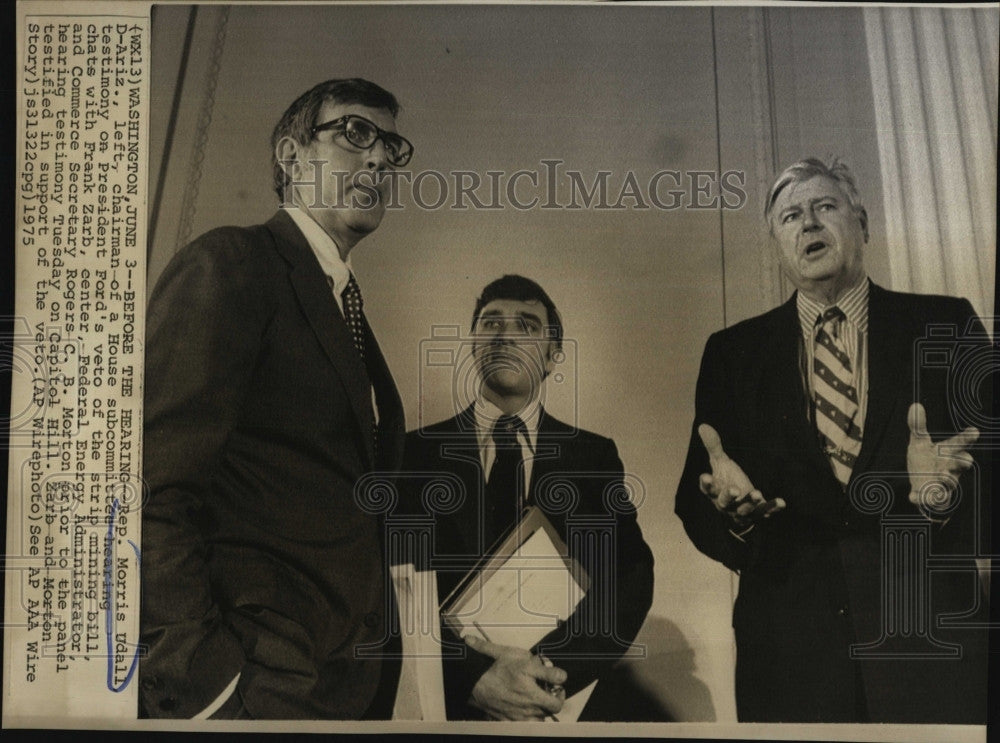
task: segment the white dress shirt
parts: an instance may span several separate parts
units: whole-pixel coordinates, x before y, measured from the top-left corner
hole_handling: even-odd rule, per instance
[[[868,311],[869,281],[866,276],[862,281],[843,294],[835,304],[845,314],[844,329],[841,335],[845,350],[852,363],[853,384],[858,398],[858,411],[854,421],[863,432],[868,396]],[[800,360],[802,380],[810,401],[808,413],[810,420],[814,420],[813,406],[815,401],[812,375],[817,319],[829,306],[808,297],[800,290],[795,297],[802,336]],[[741,541],[754,529],[754,523],[739,531],[730,528],[730,534]]]
[[[343,303],[342,294],[349,281],[352,270],[349,256],[346,262],[341,259],[338,246],[326,231],[304,211],[296,207],[282,207],[293,220],[305,237],[317,259],[324,274],[333,281],[333,293],[339,308],[343,314]]]
[[[488,481],[491,469],[496,458],[496,449],[492,435],[496,421],[505,414],[491,402],[478,398],[474,405],[474,411],[480,458],[483,468],[484,480]],[[526,429],[519,430],[517,436],[524,464],[523,470],[524,474],[523,491],[526,498],[531,480],[533,458],[536,447],[541,408],[537,400],[518,413]]]
[[[840,337],[852,365],[853,383],[858,399],[858,409],[855,422],[863,432],[868,396],[868,379],[867,348],[869,316],[868,310],[869,282],[867,276],[861,282],[844,293],[835,304],[845,315],[844,327]],[[800,291],[796,297],[805,357],[803,378],[811,399],[815,399],[812,374],[817,318],[830,306],[809,298]]]

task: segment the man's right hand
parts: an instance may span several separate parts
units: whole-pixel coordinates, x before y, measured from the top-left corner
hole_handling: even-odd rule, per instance
[[[492,718],[502,720],[544,720],[546,716],[557,714],[562,707],[565,695],[548,693],[538,683],[561,685],[566,681],[566,673],[561,669],[545,665],[539,657],[523,649],[495,644],[469,635],[465,640],[469,647],[494,659],[494,663],[480,678],[473,689],[469,702]]]
[[[785,501],[781,498],[766,500],[758,489],[754,487],[739,465],[724,452],[721,440],[715,429],[709,425],[703,424],[698,427],[698,433],[709,455],[712,472],[699,475],[699,489],[711,499],[716,509],[729,517],[735,528],[745,529],[776,512],[785,508]]]

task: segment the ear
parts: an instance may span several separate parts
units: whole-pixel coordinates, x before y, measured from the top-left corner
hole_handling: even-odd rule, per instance
[[[556,364],[553,357],[555,353],[554,349],[555,347],[553,341],[549,341],[549,344],[543,368],[544,370],[543,379],[548,377],[553,371]]]
[[[864,240],[866,244],[869,240],[868,217],[866,210],[863,208],[859,210],[859,219],[863,232]]]
[[[300,174],[299,171],[301,167],[301,151],[302,147],[293,137],[285,136],[280,139],[275,147],[275,156],[278,163],[288,177],[292,180],[297,180]]]

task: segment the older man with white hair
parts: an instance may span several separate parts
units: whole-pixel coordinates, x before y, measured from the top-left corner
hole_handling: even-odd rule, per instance
[[[688,456],[676,498],[676,510],[693,542],[705,554],[740,573],[733,620],[737,646],[736,701],[740,721],[895,722],[985,723],[986,714],[986,635],[981,619],[986,614],[974,558],[987,554],[989,479],[979,428],[990,419],[988,391],[966,388],[977,376],[962,373],[989,354],[989,338],[966,299],[890,292],[870,282],[864,267],[869,221],[847,166],[809,158],[789,166],[774,181],[765,206],[765,219],[783,271],[798,291],[781,307],[711,335],[706,345],[696,393],[696,413]]]

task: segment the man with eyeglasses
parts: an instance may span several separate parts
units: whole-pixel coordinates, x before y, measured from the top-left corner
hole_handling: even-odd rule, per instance
[[[360,290],[349,263],[352,249],[382,222],[391,170],[408,163],[413,146],[396,132],[397,100],[381,87],[360,78],[324,81],[298,98],[283,115],[272,134],[274,188],[283,207],[265,224],[247,228],[224,227],[205,234],[175,255],[150,297],[147,322],[144,470],[149,495],[143,509],[142,641],[149,648],[140,665],[140,714],[146,717],[312,719],[377,719],[390,717],[400,668],[386,643],[395,613],[382,554],[380,517],[354,490],[367,473],[398,469],[405,425],[396,386],[364,314]]]

